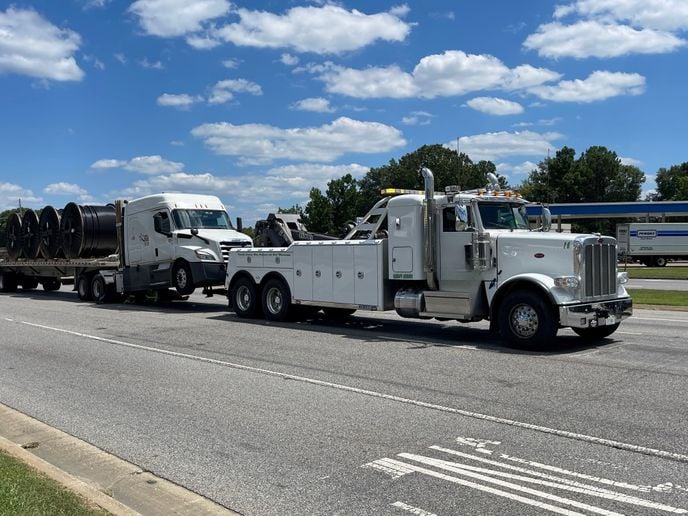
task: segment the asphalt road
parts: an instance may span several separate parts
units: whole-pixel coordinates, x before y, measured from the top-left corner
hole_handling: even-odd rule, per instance
[[[340,324],[319,320],[285,324],[238,320],[218,298],[161,306],[97,305],[79,302],[67,289],[50,294],[41,291],[0,296],[0,401],[247,515],[313,514],[684,514],[688,509],[688,347],[688,313],[638,310],[609,340],[588,346],[565,329],[549,353],[527,353],[510,350],[489,335],[486,325],[407,321],[392,315],[357,315]]]

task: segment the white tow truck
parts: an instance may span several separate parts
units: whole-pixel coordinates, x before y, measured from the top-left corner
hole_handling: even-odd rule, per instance
[[[226,210],[220,199],[214,196],[177,193],[162,193],[127,201],[119,200],[105,207],[79,206],[70,202],[62,212],[60,221],[57,210],[47,207],[43,209],[46,215],[52,212],[54,221],[41,215],[41,227],[27,228],[28,216],[19,232],[8,224],[9,250],[16,250],[15,257],[0,258],[0,292],[15,292],[19,286],[25,290],[36,289],[40,283],[46,291],[57,290],[65,279],[72,280],[81,300],[94,300],[100,303],[114,300],[118,294],[143,294],[149,291],[165,292],[172,287],[182,296],[190,294],[199,286],[207,289],[224,284],[226,273],[225,265],[230,248],[252,246],[251,238],[233,228]],[[98,250],[109,250],[113,253],[106,256],[99,255]]]
[[[611,335],[632,312],[632,301],[624,287],[628,275],[617,272],[616,239],[596,234],[548,233],[551,220],[548,208],[542,207],[542,227],[531,229],[524,206],[528,203],[515,192],[501,190],[493,174],[487,188],[465,192],[453,187],[442,194],[434,192],[433,173],[424,167],[425,192],[407,192],[380,200],[342,241],[298,241],[285,248],[232,249],[229,254],[226,284],[230,307],[240,317],[256,317],[262,314],[269,320],[282,321],[306,310],[322,309],[327,317],[348,315],[359,309],[375,311],[394,310],[402,317],[470,322],[489,319],[493,331],[499,330],[505,339],[522,347],[541,347],[551,343],[559,328],[570,327],[583,338],[598,339]]]

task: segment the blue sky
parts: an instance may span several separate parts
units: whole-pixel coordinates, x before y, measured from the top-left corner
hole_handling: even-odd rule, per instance
[[[223,198],[231,214],[251,223],[277,208],[307,201],[309,189],[350,172],[357,177],[425,144],[457,145],[474,160],[489,159],[517,186],[543,157],[568,144],[580,153],[592,145],[604,145],[647,174],[645,191],[652,190],[657,169],[687,161],[688,7],[687,0],[451,1],[367,2],[183,0],[19,0],[0,4],[0,210],[21,204],[38,208],[49,203],[61,208],[66,202],[101,203],[163,191],[210,193]]]

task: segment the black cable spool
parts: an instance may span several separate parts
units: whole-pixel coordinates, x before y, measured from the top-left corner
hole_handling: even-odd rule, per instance
[[[42,211],[39,221],[39,233],[40,239],[39,246],[41,255],[46,259],[52,259],[57,258],[61,255],[60,222],[60,212],[52,206],[45,206]]]
[[[28,259],[34,259],[38,257],[39,251],[40,236],[39,231],[39,218],[35,211],[29,208],[24,214],[22,218],[22,244],[23,256]]]
[[[60,224],[60,230],[62,246],[66,259],[104,257],[117,251],[117,239],[115,209],[113,205],[99,206],[81,206],[71,202],[66,205],[63,211]]]
[[[15,260],[21,256],[22,252],[22,218],[16,211],[7,218],[6,233],[7,237],[6,242],[7,253],[10,259]]]

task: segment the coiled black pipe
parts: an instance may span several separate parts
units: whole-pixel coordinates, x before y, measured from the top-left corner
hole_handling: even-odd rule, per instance
[[[22,244],[23,256],[28,259],[34,259],[38,257],[39,251],[40,236],[39,233],[39,218],[35,211],[31,209],[27,209],[22,218]]]
[[[115,209],[113,205],[101,206],[81,206],[71,202],[66,205],[63,211],[60,224],[60,231],[63,250],[66,258],[72,259],[78,258],[104,257],[117,251],[117,239]]]
[[[6,228],[6,237],[7,235],[6,243],[7,253],[10,259],[15,260],[21,256],[22,252],[22,218],[16,211],[8,217]]]
[[[61,252],[60,217],[60,212],[52,206],[45,206],[42,211],[39,221],[39,226],[40,242],[39,246],[41,255],[46,259],[53,259],[59,257]]]

